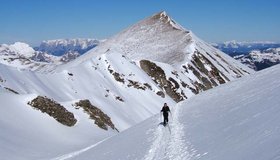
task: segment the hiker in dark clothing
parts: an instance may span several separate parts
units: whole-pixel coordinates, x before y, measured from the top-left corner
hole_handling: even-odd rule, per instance
[[[163,123],[165,126],[168,122],[168,112],[170,112],[170,110],[168,106],[167,107],[167,103],[164,103],[164,107],[163,105],[161,112],[163,112],[164,121]]]

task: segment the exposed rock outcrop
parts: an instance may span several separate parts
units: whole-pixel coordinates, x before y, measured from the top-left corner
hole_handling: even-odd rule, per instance
[[[95,121],[94,123],[99,127],[105,130],[108,130],[108,126],[109,127],[113,129],[119,131],[115,127],[110,117],[97,107],[91,104],[89,100],[85,99],[87,100],[80,100],[79,102],[75,103],[75,105],[77,109],[81,108],[91,117],[89,118]]]
[[[46,97],[38,96],[30,102],[27,103],[34,108],[39,110],[44,113],[46,113],[50,116],[52,117],[60,123],[67,126],[73,126],[76,124],[77,120],[75,119],[74,114],[70,112],[61,105],[53,100],[50,99]]]

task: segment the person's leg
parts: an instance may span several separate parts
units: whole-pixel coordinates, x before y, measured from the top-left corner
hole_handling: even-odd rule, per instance
[[[164,115],[164,126],[168,121],[168,116],[166,115]]]

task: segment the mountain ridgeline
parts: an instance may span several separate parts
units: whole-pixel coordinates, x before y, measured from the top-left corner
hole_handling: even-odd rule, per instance
[[[135,63],[135,67],[140,68],[148,75],[159,88],[161,92],[169,96],[176,102],[182,101],[190,96],[214,87],[240,77],[251,73],[252,71],[245,66],[237,62],[227,55],[201,40],[197,37],[189,30],[185,29],[166,14],[166,12],[160,12],[137,23],[119,33],[100,44],[95,40],[89,40],[85,42],[81,40],[74,40],[70,41],[62,40],[43,42],[39,48],[41,52],[52,50],[53,54],[60,55],[65,45],[71,43],[69,50],[82,49],[80,48],[88,49],[88,45],[94,48],[76,59],[68,63],[56,65],[52,64],[51,70],[60,76],[63,70],[71,70],[71,68],[78,68],[86,63],[91,63],[95,66],[96,70],[106,70],[113,76],[116,81],[115,83],[122,82],[123,84],[132,83],[127,74],[114,70],[120,70],[121,67],[125,67],[117,57],[121,57],[126,61]],[[110,55],[122,55],[120,56],[113,56],[118,60],[114,60],[116,66],[105,59],[106,65],[101,67],[95,59],[99,60]],[[44,67],[40,67],[39,71],[49,71]],[[135,82],[139,83],[140,80],[136,79]],[[134,74],[133,68],[130,75]],[[79,77],[79,72],[74,75]],[[145,83],[150,86],[152,84]],[[31,56],[34,58],[34,54]]]
[[[80,140],[79,147],[95,143],[124,130],[158,113],[164,102],[173,107],[179,102],[189,98],[194,95],[254,72],[244,65],[195,36],[191,31],[184,28],[172,19],[164,12],[160,12],[131,26],[96,46],[87,52],[71,61],[63,63],[59,60],[51,63],[41,63],[33,66],[34,60],[23,63],[16,61],[22,57],[33,57],[33,52],[43,52],[31,50],[32,54],[28,52],[21,53],[17,51],[5,52],[0,65],[0,93],[0,106],[7,106],[8,102],[13,104],[11,108],[4,108],[3,111],[10,110],[16,110],[13,106],[21,106],[21,112],[16,115],[27,114],[31,116],[22,116],[21,123],[40,126],[36,128],[38,133],[32,141],[41,142],[35,145],[30,142],[19,141],[17,146],[26,146],[21,151],[26,149],[46,152],[42,146],[45,139],[37,135],[52,137],[65,137],[64,141],[60,139],[50,138],[47,148],[56,149],[48,152],[47,159],[60,153],[69,151],[69,146],[77,146],[76,142]],[[13,134],[7,134],[6,138],[12,141],[31,134],[29,130],[21,128],[21,135]],[[19,159],[21,152],[7,152],[9,159]],[[43,159],[35,154],[30,154],[27,159]],[[12,119],[6,118],[5,122],[13,123]],[[14,132],[13,128],[8,128],[6,132]],[[10,62],[4,59],[11,56]],[[64,107],[56,111],[55,107]],[[58,122],[64,122],[58,125],[53,124]],[[44,102],[48,102],[48,106],[44,106]]]
[[[200,92],[214,87],[240,77],[251,73],[252,71],[245,66],[237,62],[227,55],[198,38],[189,30],[184,29],[184,28],[172,19],[163,11],[135,24],[109,39],[97,47],[93,49],[73,62],[70,63],[71,66],[76,66],[96,55],[109,54],[121,54],[138,63],[139,67],[144,70],[165,93],[173,98],[177,102],[185,99],[192,94],[196,94]]]
[[[10,76],[8,72],[1,71],[0,77],[6,81],[0,84],[2,88],[9,88],[21,94],[29,94],[34,93],[52,98],[57,101],[63,102],[81,99],[88,99],[96,102],[98,106],[103,106],[105,101],[110,107],[120,103],[125,106],[135,101],[137,102],[132,111],[144,105],[146,109],[157,101],[156,103],[161,104],[166,101],[179,102],[201,92],[243,76],[252,73],[252,70],[236,61],[229,56],[196,37],[191,31],[184,28],[172,19],[164,12],[160,12],[137,23],[124,30],[118,34],[101,43],[94,41],[87,40],[86,42],[79,40],[67,41],[61,40],[45,42],[42,46],[48,44],[53,47],[62,46],[57,48],[57,55],[66,44],[71,43],[73,51],[77,48],[88,48],[88,45],[99,45],[72,61],[67,63],[45,63],[34,71],[22,70],[20,72],[12,68],[17,67],[21,68],[21,64],[15,63],[19,66],[8,67],[4,67],[13,73],[21,75],[21,83],[13,80],[8,80]],[[134,96],[131,98],[132,92],[150,97],[158,97],[151,100],[144,100],[148,103],[144,104]],[[37,51],[30,48],[25,52],[18,55],[32,58]],[[148,117],[139,117],[133,120],[133,124]],[[114,111],[105,106],[111,115],[114,115]],[[6,53],[6,55],[16,55],[15,51]],[[56,84],[58,81],[64,84],[58,88]],[[41,47],[41,52],[49,50],[47,48]],[[149,109],[145,112],[150,112],[149,116],[155,112]],[[38,77],[34,83],[34,77]],[[25,46],[20,43],[19,46]],[[156,108],[161,107],[158,104]]]
[[[280,43],[274,42],[265,41],[263,42],[237,42],[233,40],[234,41],[229,41],[222,43],[212,43],[212,45],[216,48],[217,48],[226,53],[247,66],[257,71],[267,68],[280,63]]]

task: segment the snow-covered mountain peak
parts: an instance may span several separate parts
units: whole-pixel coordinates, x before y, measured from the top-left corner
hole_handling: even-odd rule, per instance
[[[179,29],[173,26],[176,24],[165,12],[161,12],[145,19],[131,26],[97,46],[83,55],[65,65],[58,66],[54,72],[58,72],[72,68],[79,68],[80,65],[89,63],[101,56],[112,54],[121,55],[134,62],[152,78],[157,84],[163,88],[167,95],[169,95],[174,101],[178,102],[192,95],[219,85],[243,76],[249,74],[253,71],[222,52],[213,47],[209,44],[201,40],[190,31],[183,29]]]
[[[34,54],[35,50],[27,44],[22,42],[17,42],[11,45],[9,45],[9,47],[10,51],[21,54],[22,55],[28,57],[32,57]]]
[[[172,19],[167,13],[163,11],[146,18],[131,26],[114,36],[110,38],[98,46],[91,50],[86,54],[78,58],[72,65],[77,65],[82,62],[90,59],[94,56],[110,52],[118,52],[124,55],[133,60],[137,60],[146,59],[154,61],[161,62],[177,66],[188,63],[189,64],[195,52],[199,51],[199,52],[204,54],[208,54],[215,60],[228,61],[232,61],[230,57],[212,47],[212,46],[196,37],[190,30],[185,29],[179,24]],[[216,54],[218,57],[214,58]]]
[[[171,19],[167,14],[165,11],[161,11],[163,12],[160,12],[152,16],[153,19],[157,19],[161,20],[170,21]]]
[[[169,16],[168,15],[165,11],[161,11],[163,12],[160,12],[152,16],[151,18],[160,20],[166,23],[167,24],[171,25],[173,28],[184,31],[185,30],[187,30],[182,27],[182,26],[177,23]]]
[[[146,18],[131,26],[114,36],[110,38],[101,44],[97,47],[91,50],[85,55],[80,57],[75,63],[78,64],[86,60],[90,59],[94,56],[102,54],[108,52],[108,51],[119,52],[124,55],[133,60],[146,59],[171,64],[176,64],[180,62],[184,61],[186,55],[184,51],[187,45],[194,41],[192,37],[192,33],[190,31],[186,30],[173,20],[164,12],[161,12]]]
[[[161,11],[159,14],[162,16],[167,16],[167,15],[166,11]]]
[[[60,60],[60,57],[58,57],[51,55],[47,54],[46,52],[36,51],[31,47],[28,44],[20,42],[17,42],[11,45],[4,44],[0,45],[0,63],[20,69],[24,69],[31,70],[35,71],[35,70],[43,68],[48,68],[47,66],[53,66],[51,68],[62,63]]]

